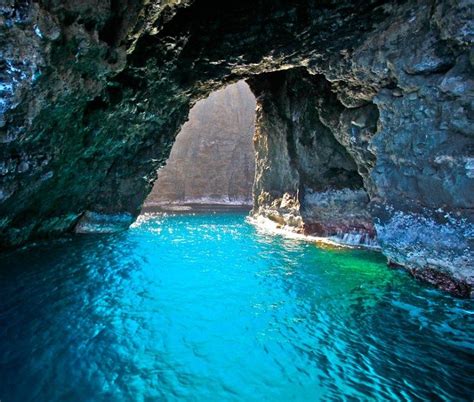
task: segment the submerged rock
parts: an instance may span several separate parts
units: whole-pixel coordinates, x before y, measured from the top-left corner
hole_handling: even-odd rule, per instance
[[[83,234],[94,233],[113,233],[127,229],[134,221],[134,217],[130,213],[112,214],[106,214],[87,211],[80,219],[75,228],[75,232]]]
[[[166,162],[174,139],[194,103],[230,83],[247,78],[258,98],[256,135],[257,171],[254,193],[254,213],[272,216],[304,230],[344,235],[353,231],[377,238],[384,253],[392,260],[449,290],[453,289],[432,272],[445,274],[469,294],[473,284],[474,181],[470,162],[473,155],[472,76],[473,6],[468,2],[450,0],[388,1],[384,2],[331,0],[322,2],[260,0],[219,2],[210,0],[150,1],[5,1],[0,7],[0,242],[3,248],[17,246],[34,239],[73,231],[79,220],[79,230],[90,213],[131,217],[122,223],[126,227],[137,215],[153,185],[157,169]]]

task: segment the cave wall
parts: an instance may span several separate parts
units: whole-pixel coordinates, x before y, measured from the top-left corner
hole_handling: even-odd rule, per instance
[[[439,162],[440,156],[432,153],[428,165],[419,170],[404,172],[400,178],[400,166],[387,165],[387,161],[407,162],[407,158],[417,159],[410,147],[389,147],[394,138],[383,138],[385,125],[392,121],[379,108],[380,100],[345,106],[337,95],[337,88],[322,75],[310,75],[302,68],[286,71],[269,73],[252,78],[249,82],[257,98],[257,119],[255,139],[256,157],[256,180],[254,186],[254,217],[265,217],[290,230],[310,235],[329,237],[339,243],[375,247],[379,245],[391,264],[407,267],[414,276],[428,281],[458,294],[469,295],[472,284],[472,246],[473,224],[470,206],[460,210],[435,201],[441,189],[434,183],[448,173],[444,170],[433,171],[430,166]],[[422,135],[424,142],[420,148],[436,145],[437,139],[428,140],[427,133],[416,133],[418,126],[412,127],[402,119],[409,114],[400,106],[398,120],[398,141],[407,141],[403,136]],[[457,179],[455,171],[450,171],[452,183],[462,182],[463,189],[454,186],[449,190],[455,199],[457,191],[468,190],[472,194],[472,184],[464,181],[470,172]],[[427,193],[426,203],[432,203],[431,209],[416,195],[420,184],[431,189],[432,197]],[[471,147],[460,139],[457,152],[469,154]],[[438,150],[448,151],[449,145],[440,142]],[[406,192],[399,193],[403,185]],[[414,152],[419,155],[420,149]]]
[[[4,248],[70,231],[114,230],[127,227],[136,217],[155,180],[157,169],[165,163],[176,135],[195,102],[231,82],[280,71],[301,67],[331,89],[317,99],[318,119],[351,156],[369,199],[372,219],[381,248],[392,262],[404,265],[415,274],[461,294],[469,293],[473,283],[473,227],[474,161],[472,113],[473,91],[473,6],[468,0],[370,1],[313,1],[247,0],[225,2],[206,0],[147,1],[129,0],[100,1],[6,0],[0,6],[0,144],[0,245]],[[291,170],[281,189],[294,195],[301,180]],[[284,152],[284,143],[275,138],[274,146]],[[372,116],[378,112],[376,132],[372,126]],[[312,163],[297,166],[298,175]],[[304,154],[304,145],[295,151]]]
[[[229,203],[247,205],[252,205],[252,187],[254,179],[255,163],[253,140],[255,113],[255,98],[248,86],[243,80],[212,93],[208,98],[198,101],[190,111],[188,120],[182,127],[177,137],[166,165],[159,169],[157,179],[144,204],[144,208],[151,208],[156,205],[175,203]]]
[[[254,215],[267,217],[276,222],[306,234],[337,238],[341,242],[358,237],[360,243],[372,244],[375,236],[372,218],[368,210],[369,197],[366,188],[372,189],[370,173],[374,159],[373,155],[361,158],[359,154],[362,140],[356,141],[355,136],[366,139],[372,137],[376,129],[378,114],[374,105],[368,104],[349,110],[350,116],[343,116],[347,111],[331,90],[331,84],[321,75],[310,75],[303,68],[261,75],[249,81],[252,89],[257,97],[257,128],[254,139],[255,143],[257,167],[254,188]]]

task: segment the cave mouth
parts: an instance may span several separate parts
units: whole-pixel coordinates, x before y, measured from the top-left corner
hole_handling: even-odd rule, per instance
[[[206,98],[197,102],[189,112],[188,120],[177,135],[166,164],[157,170],[157,178],[150,193],[146,199],[141,212],[162,212],[231,211],[237,210],[249,212],[252,206],[252,189],[255,172],[255,154],[253,144],[253,137],[255,125],[255,112],[256,100],[247,83],[241,80],[213,92]]]
[[[268,218],[281,227],[304,234],[333,239],[339,243],[377,247],[376,234],[369,206],[373,186],[371,172],[375,163],[375,157],[369,149],[370,142],[377,130],[379,115],[377,106],[369,100],[348,106],[339,99],[337,88],[322,74],[312,74],[305,68],[293,68],[254,75],[225,87],[225,81],[216,84],[216,90],[195,104],[188,114],[188,120],[177,135],[164,139],[159,136],[153,142],[159,149],[156,154],[153,147],[144,148],[145,156],[154,158],[154,172],[143,178],[148,181],[148,196],[140,209],[118,221],[106,226],[106,230],[128,226],[138,212],[180,212],[240,210],[251,211],[254,218]],[[109,216],[86,213],[75,228],[80,233],[101,230]],[[131,188],[126,190],[137,198]]]
[[[366,103],[356,107],[345,107],[337,97],[332,84],[321,74],[310,74],[304,67],[260,74],[216,90],[193,106],[172,147],[166,164],[157,170],[157,179],[140,212],[167,212],[250,211],[255,218],[268,218],[282,228],[308,235],[329,238],[341,244],[377,247],[376,235],[369,207],[370,171],[375,161],[368,150],[368,141],[377,131],[378,110],[374,104]]]
[[[379,115],[377,107],[372,103],[366,102],[356,107],[347,107],[338,98],[333,85],[323,74],[309,74],[304,67],[259,75],[248,81],[257,99],[257,121],[255,141],[257,159],[253,214],[270,219],[278,225],[304,234],[333,239],[339,243],[377,247],[375,230],[369,209],[371,182],[370,172],[374,166],[375,158],[369,150],[369,141],[376,134]]]

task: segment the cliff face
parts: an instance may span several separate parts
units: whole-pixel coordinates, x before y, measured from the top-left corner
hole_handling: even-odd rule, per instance
[[[192,104],[215,90],[241,79],[249,79],[259,97],[257,127],[257,176],[254,211],[272,210],[275,200],[280,208],[291,208],[297,228],[328,234],[356,231],[372,238],[375,234],[382,249],[391,261],[409,268],[414,274],[459,294],[468,295],[474,283],[473,257],[474,159],[472,102],[474,94],[472,44],[474,35],[472,2],[459,0],[377,1],[287,1],[271,0],[235,1],[189,0],[163,1],[113,0],[20,1],[6,0],[0,6],[0,41],[1,45],[0,100],[0,240],[3,248],[19,245],[27,241],[74,230],[84,232],[126,228],[133,220],[152,187],[158,168],[166,162],[174,139]],[[270,74],[283,74],[275,85]]]
[[[383,94],[357,107],[347,107],[334,90],[334,85],[321,75],[310,75],[303,69],[265,74],[249,81],[257,98],[257,113],[255,141],[257,159],[253,214],[266,217],[291,229],[313,235],[331,237],[340,243],[375,245],[379,244],[391,263],[408,267],[412,274],[458,294],[469,295],[473,279],[473,260],[472,237],[473,233],[472,206],[474,191],[469,169],[470,153],[473,142],[460,132],[450,135],[457,145],[449,142],[443,130],[428,133],[423,130],[430,126],[434,130],[433,111],[429,112],[425,103],[433,101],[433,92],[426,99],[410,94],[405,101],[396,88],[390,95]],[[386,101],[394,102],[398,107],[386,115]],[[453,153],[452,146],[466,147]],[[456,200],[454,204],[447,204],[449,196]],[[387,138],[387,129],[395,136]],[[435,107],[444,107],[442,102]]]
[[[176,203],[230,203],[252,205],[252,189],[255,167],[253,140],[256,100],[245,81],[240,81],[221,90],[211,93],[209,97],[196,103],[189,113],[189,119],[183,126],[177,137],[165,166],[158,171],[158,177],[151,192],[145,202],[144,207],[157,204]]]

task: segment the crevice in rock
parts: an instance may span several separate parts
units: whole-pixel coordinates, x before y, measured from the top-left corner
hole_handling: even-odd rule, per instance
[[[103,100],[101,96],[97,96],[92,100],[87,103],[84,109],[83,114],[83,122],[86,126],[90,121],[91,117],[94,113],[102,111],[107,109],[108,105],[108,103]]]
[[[120,31],[122,24],[123,19],[122,14],[123,10],[122,9],[124,1],[122,0],[110,0],[110,13],[111,15],[107,21],[104,26],[99,32],[99,38],[106,43],[111,46],[115,45],[119,39]]]

